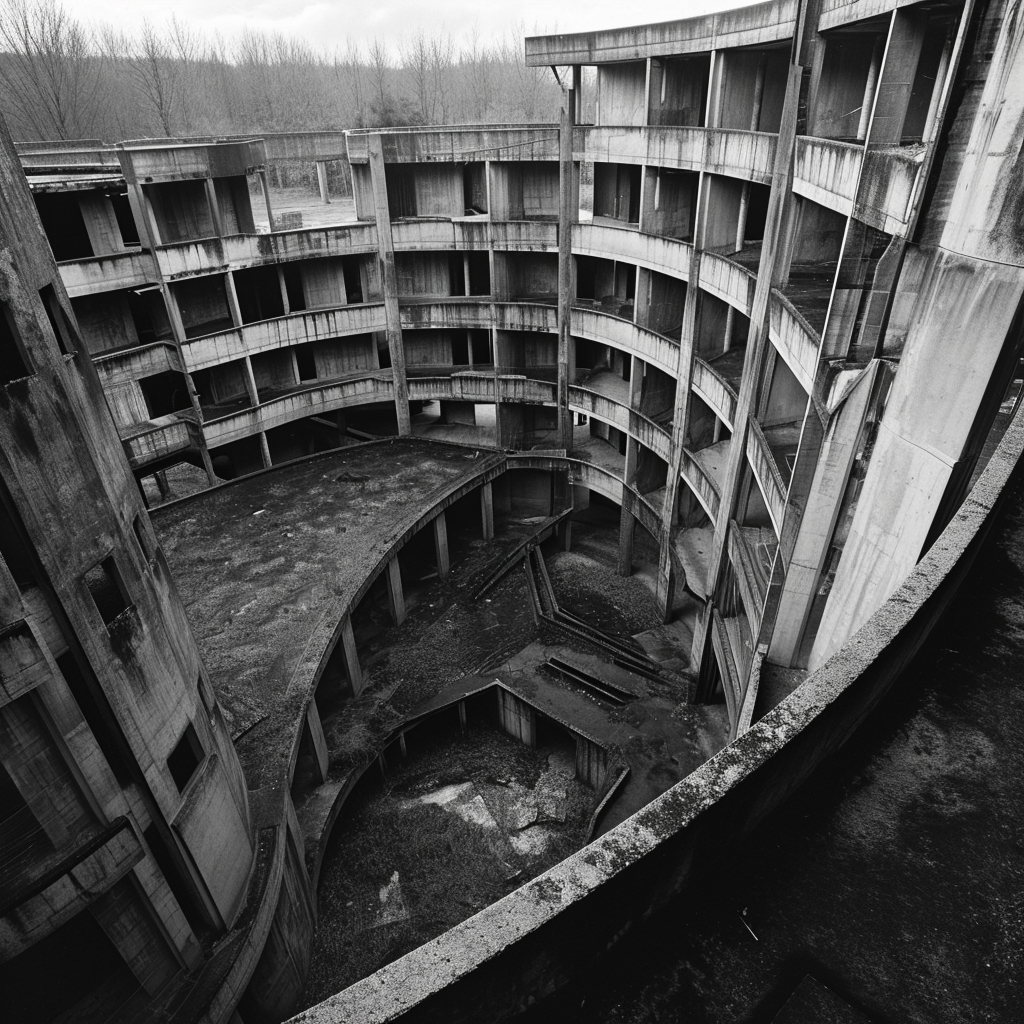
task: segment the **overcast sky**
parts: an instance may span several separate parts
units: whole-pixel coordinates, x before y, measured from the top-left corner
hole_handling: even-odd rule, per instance
[[[196,27],[231,38],[247,27],[290,34],[328,50],[349,40],[364,43],[376,37],[387,41],[392,49],[405,37],[422,29],[429,34],[443,28],[459,41],[468,40],[475,25],[482,44],[513,30],[516,35],[575,32],[676,19],[749,4],[750,0],[645,0],[632,4],[616,0],[507,0],[501,4],[475,0],[288,0],[63,0],[64,7],[84,21],[102,20],[131,30],[146,18],[159,23],[174,13]]]

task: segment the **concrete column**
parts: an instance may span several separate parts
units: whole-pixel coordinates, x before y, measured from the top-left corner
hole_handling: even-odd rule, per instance
[[[199,452],[204,470],[207,476],[208,482],[211,487],[220,482],[213,471],[212,461],[208,449],[204,446],[199,448]]]
[[[406,612],[399,561],[397,555],[390,559],[386,572],[386,577],[389,611],[395,625],[401,625],[406,616]]]
[[[399,435],[411,435],[411,426],[403,340],[400,316],[394,250],[381,138],[378,132],[367,136],[367,144],[381,267],[381,277],[388,344],[392,366],[394,397]]]
[[[273,232],[275,228],[266,170],[262,168],[259,172],[259,177],[260,183],[268,218],[269,231]]]
[[[751,185],[750,181],[744,181],[742,185],[740,199],[735,242],[735,247],[738,251],[743,248],[747,220],[748,216]]]
[[[209,177],[204,179],[204,181],[207,199],[215,232],[218,237],[223,237],[224,233],[223,222],[218,199],[216,191],[214,179]]]
[[[632,559],[635,530],[635,519],[629,508],[630,503],[625,494],[621,511],[617,568],[619,575],[626,577],[630,576],[632,571]]]
[[[560,528],[560,537],[562,544],[563,550],[567,551],[571,551],[571,520],[568,518],[562,521]]]
[[[761,52],[756,72],[752,112],[750,126],[750,131],[758,131],[759,129],[768,56],[767,52]]]
[[[287,290],[283,267],[277,266],[277,273],[284,314],[289,315],[291,311]]]
[[[322,202],[325,204],[330,204],[326,165],[326,161],[316,161],[316,167],[319,190]]]
[[[466,733],[467,723],[467,716],[466,703],[464,700],[458,702],[458,711],[460,723],[460,728],[463,733]]]
[[[574,359],[571,326],[572,305],[575,294],[575,264],[572,252],[572,232],[579,213],[578,187],[572,149],[575,101],[574,91],[569,89],[563,97],[559,137],[560,175],[559,179],[558,276],[558,348],[557,352],[558,372],[557,405],[559,448],[572,448],[572,419],[568,401],[568,392]]]
[[[259,439],[261,452],[261,456],[264,468],[271,468],[273,464],[265,431],[260,430],[257,435]]]
[[[229,308],[234,326],[239,327],[243,326],[243,321],[232,272],[228,270],[225,275],[225,291],[227,298]]]
[[[954,43],[954,36],[951,32],[946,38],[936,73],[924,127],[923,138],[923,143],[929,143],[934,140],[938,126],[938,113],[948,71]]]
[[[151,995],[156,994],[179,969],[179,960],[145,908],[130,881],[122,879],[106,892],[94,899],[90,905],[89,910],[143,988]]]
[[[337,642],[341,644],[345,663],[346,671],[353,695],[358,696],[363,690],[363,681],[355,638],[350,616],[346,616],[340,625],[340,635]]]
[[[314,758],[314,770],[319,783],[326,781],[329,766],[327,744],[315,698],[308,705],[305,721],[305,726]]]
[[[463,253],[463,260],[464,282],[464,295],[468,297],[471,295],[470,273],[470,262],[468,253]]]
[[[828,427],[805,499],[805,505],[782,590],[768,654],[769,662],[786,667],[795,667],[805,628],[816,594],[822,568],[831,545],[841,504],[858,449],[858,442],[876,380],[883,364],[876,361],[863,375],[833,417]]]
[[[101,194],[97,196],[85,192],[79,200],[79,206],[94,256],[123,252],[124,246],[112,202],[107,195]]]
[[[439,578],[444,579],[448,574],[450,568],[448,542],[445,514],[442,510],[433,520],[433,531],[436,560]]]
[[[869,67],[862,104],[861,113],[857,130],[857,139],[862,141],[866,139],[872,111],[884,47],[884,41],[880,36],[875,42]]]
[[[244,366],[244,380],[248,396],[253,407],[259,405],[259,398],[250,356],[246,355],[243,360]]]
[[[901,140],[912,91],[923,46],[927,22],[926,16],[910,11],[893,11],[889,37],[885,50],[884,62],[878,77],[877,92],[874,102],[874,114],[870,129],[870,144],[875,145],[898,145]]]
[[[483,539],[486,540],[492,540],[494,536],[493,493],[491,482],[487,482],[481,486],[480,495],[481,506]]]

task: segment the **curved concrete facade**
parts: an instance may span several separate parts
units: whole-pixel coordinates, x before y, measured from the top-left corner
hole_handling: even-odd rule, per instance
[[[526,40],[528,63],[557,66],[566,91],[557,124],[426,128],[78,147],[103,178],[46,175],[47,151],[35,144],[21,154],[85,348],[92,355],[133,474],[154,501],[168,467],[192,463],[209,485],[254,474],[270,488],[274,466],[368,437],[454,437],[486,453],[494,478],[522,469],[554,476],[555,514],[592,491],[621,506],[619,570],[629,574],[637,524],[657,545],[657,602],[668,621],[684,588],[700,602],[691,655],[699,701],[725,703],[734,744],[623,831],[386,972],[310,1015],[310,1019],[391,1019],[369,1004],[382,985],[401,985],[394,1012],[420,1012],[420,998],[448,1006],[447,980],[472,991],[494,964],[525,964],[515,993],[557,988],[561,966],[542,968],[535,953],[589,919],[607,889],[635,895],[640,914],[678,889],[719,818],[739,835],[805,771],[793,750],[818,758],[892,678],[898,650],[912,648],[937,598],[923,592],[916,612],[893,619],[923,571],[937,593],[959,569],[948,530],[958,530],[1022,353],[1024,266],[1015,185],[1024,99],[1015,3],[927,5],[881,0],[768,4],[660,25]],[[304,729],[313,731],[311,688],[344,635],[345,608],[320,622],[279,726],[287,756],[271,784],[245,776],[261,810],[236,838],[247,855],[216,925],[226,928],[240,911],[242,877],[250,886],[247,950],[217,1007],[230,1013],[263,956],[241,1015],[266,1020],[283,1013],[303,974],[281,921],[298,907],[311,929],[314,913],[301,853],[306,844],[286,791]],[[352,213],[329,224],[325,206],[275,210],[267,162],[345,158],[352,169]],[[594,68],[596,124],[578,125],[584,65]],[[222,782],[243,807],[246,794],[223,741]],[[400,538],[349,589],[360,595],[394,558]],[[448,499],[431,495],[409,532],[431,523]],[[180,730],[181,702],[155,722],[161,738]],[[185,652],[181,671],[202,678],[197,656]],[[355,690],[359,655],[346,652]],[[186,629],[171,606],[154,611]],[[906,618],[907,637],[882,625]],[[62,235],[72,209],[82,229]],[[764,784],[771,794],[733,799]],[[499,1009],[482,994],[478,1013]]]

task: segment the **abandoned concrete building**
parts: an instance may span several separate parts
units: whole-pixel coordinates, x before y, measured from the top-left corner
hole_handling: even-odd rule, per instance
[[[306,1020],[497,1019],[533,1003],[685,884],[693,866],[769,811],[869,709],[928,630],[972,551],[1023,443],[1010,396],[1020,360],[1024,279],[1020,156],[1024,135],[1024,59],[1019,4],[1010,0],[774,0],[721,14],[613,31],[527,38],[526,61],[558,75],[565,103],[550,124],[417,128],[220,139],[10,144],[0,150],[0,936],[2,999],[19,1020],[282,1021],[297,1009],[315,931],[320,860],[356,769],[339,779],[322,710],[373,691],[354,621],[362,602],[380,600],[400,625],[412,586],[405,551],[424,539],[443,579],[462,533],[491,544],[509,517],[536,524],[520,544],[494,553],[519,567],[548,536],[569,548],[572,525],[589,507],[611,509],[618,574],[641,572],[680,656],[677,702],[718,708],[722,736],[652,803],[500,902],[307,1011]],[[504,729],[530,743],[545,706],[491,668],[449,702],[462,716],[488,685]],[[627,650],[566,619],[627,682],[659,677],[658,657]],[[609,805],[616,782],[606,750],[577,730],[577,774]],[[280,176],[315,167],[320,195],[297,200]],[[400,743],[425,712],[418,708],[380,737],[379,753]],[[70,965],[60,984],[39,985],[52,957]],[[352,202],[341,202],[329,173],[343,165]],[[311,765],[311,792],[296,791],[298,762]]]

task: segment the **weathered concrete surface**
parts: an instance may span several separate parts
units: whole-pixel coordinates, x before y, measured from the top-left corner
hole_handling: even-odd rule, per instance
[[[233,735],[252,729],[237,745],[250,787],[257,785],[275,755],[289,757],[294,737],[288,723],[277,719],[290,683],[301,665],[309,683],[343,613],[364,592],[388,551],[442,498],[501,464],[498,455],[474,457],[472,450],[409,439],[395,440],[342,450],[258,474],[162,508],[153,519]],[[306,648],[315,635],[317,650]]]
[[[718,1022],[770,1020],[804,971],[814,975],[875,1021],[938,1024],[1017,1021],[1023,994],[1020,967],[1024,945],[1024,862],[1019,808],[1024,800],[1024,698],[1018,682],[1024,672],[1024,489],[1018,486],[997,530],[935,636],[907,669],[894,692],[814,787],[754,837],[742,854],[722,863],[719,873],[708,880],[707,895],[687,900],[685,928],[679,926],[679,910],[670,908],[663,922],[622,948],[615,973],[599,969],[581,976],[558,1019],[577,1024],[650,1024],[673,1019]],[[746,932],[738,915],[743,908],[757,942]]]

